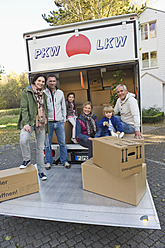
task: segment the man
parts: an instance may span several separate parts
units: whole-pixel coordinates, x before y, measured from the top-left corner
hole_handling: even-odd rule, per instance
[[[137,101],[135,98],[135,94],[131,93],[128,92],[126,86],[122,84],[120,84],[116,87],[116,91],[119,98],[118,99],[114,108],[115,114],[118,114],[120,111],[120,116],[117,116],[117,117],[121,122],[123,127],[123,131],[126,133],[135,133],[135,138],[140,139],[142,138],[142,135],[140,131],[140,115]]]
[[[57,83],[57,79],[55,75],[50,73],[47,77],[47,89],[44,91],[47,96],[48,117],[49,123],[49,134],[46,136],[45,141],[45,151],[46,165],[46,169],[50,169],[53,162],[51,145],[52,143],[53,132],[55,131],[60,148],[60,160],[63,165],[67,168],[71,167],[69,163],[68,164],[67,153],[67,148],[65,142],[65,133],[64,124],[66,121],[66,108],[64,95],[62,91],[58,89],[56,85]]]

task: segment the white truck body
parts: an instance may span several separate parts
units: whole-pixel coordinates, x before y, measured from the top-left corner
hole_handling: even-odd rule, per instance
[[[112,68],[129,68],[133,76],[132,83],[134,92],[138,91],[139,107],[140,105],[140,82],[139,59],[138,32],[138,19],[136,13],[114,17],[77,23],[54,27],[44,30],[26,33],[23,35],[26,42],[28,65],[28,71],[30,76],[38,72],[46,73],[51,72],[57,73],[61,75],[69,70],[70,74],[80,70],[84,71],[87,70],[99,69],[103,72]],[[131,205],[89,192],[83,191],[82,186],[81,168],[80,164],[74,164],[71,169],[66,171],[62,166],[52,166],[51,170],[47,173],[48,179],[45,185],[40,181],[40,193],[35,194],[4,202],[0,204],[0,213],[3,214],[42,219],[104,225],[143,228],[160,229],[159,221],[148,185],[146,193],[140,202],[136,207]],[[88,80],[86,92],[89,100],[93,92]],[[107,88],[102,86],[105,94]],[[70,90],[70,84],[68,84],[68,90]]]

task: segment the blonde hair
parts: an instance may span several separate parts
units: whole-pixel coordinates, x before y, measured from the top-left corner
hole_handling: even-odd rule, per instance
[[[112,106],[108,105],[104,107],[103,110],[103,112],[104,116],[106,112],[108,112],[112,113],[113,117],[114,115],[114,108],[113,110]]]
[[[91,102],[90,101],[86,101],[83,105],[83,109],[86,105],[90,105],[93,110],[93,106]]]

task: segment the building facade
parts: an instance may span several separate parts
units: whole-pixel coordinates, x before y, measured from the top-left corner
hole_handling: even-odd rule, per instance
[[[147,109],[151,107],[161,108],[165,112],[165,12],[158,10],[150,8],[146,8],[146,10],[141,13],[139,17],[140,25],[140,45],[141,67],[141,83],[142,107]]]

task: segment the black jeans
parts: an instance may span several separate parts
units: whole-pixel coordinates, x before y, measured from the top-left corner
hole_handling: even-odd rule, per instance
[[[88,148],[88,156],[89,158],[93,157],[93,151],[92,140],[89,140],[85,141],[81,139],[77,142],[84,147]]]

